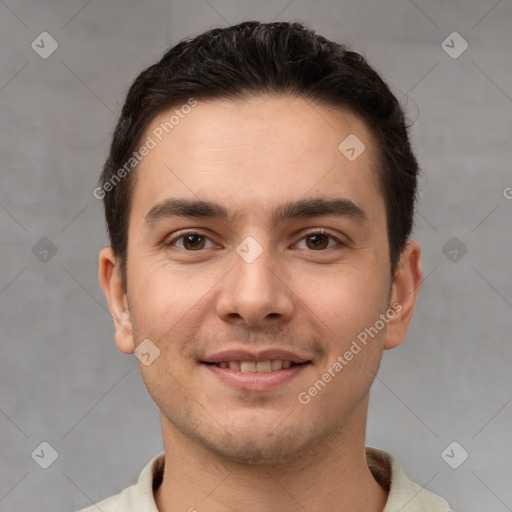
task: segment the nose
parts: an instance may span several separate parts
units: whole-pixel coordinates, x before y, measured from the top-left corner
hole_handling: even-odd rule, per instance
[[[274,322],[284,322],[292,318],[294,311],[293,292],[290,287],[290,279],[284,274],[283,265],[278,265],[269,248],[263,248],[262,252],[256,259],[244,258],[242,252],[234,254],[234,260],[232,269],[222,281],[222,288],[217,301],[217,314],[224,322],[243,324],[249,327],[264,327]]]

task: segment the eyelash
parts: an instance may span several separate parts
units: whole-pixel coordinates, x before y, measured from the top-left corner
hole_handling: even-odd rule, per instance
[[[340,239],[334,236],[324,229],[316,229],[305,233],[301,238],[300,241],[310,236],[315,235],[321,235],[326,236],[333,240],[337,243],[338,247],[345,245]],[[209,237],[197,231],[190,231],[184,233],[165,244],[167,246],[175,246],[175,242],[184,238],[191,235],[197,235],[203,238],[205,238],[211,241]],[[320,249],[316,251],[312,249],[309,249],[313,252],[323,252],[329,249],[335,248],[336,246],[332,247],[328,247],[324,249]],[[192,250],[188,250],[180,246],[179,249],[182,249],[187,252],[200,252],[206,249]]]

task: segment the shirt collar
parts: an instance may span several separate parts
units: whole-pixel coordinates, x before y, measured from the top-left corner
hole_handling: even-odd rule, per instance
[[[445,500],[413,482],[406,476],[398,462],[392,455],[385,451],[370,447],[366,447],[366,454],[368,466],[377,482],[388,492],[388,498],[383,512],[419,512],[427,510],[436,510],[436,512],[453,512]],[[124,496],[132,503],[125,503],[138,512],[158,512],[154,499],[154,492],[162,482],[165,463],[165,453],[162,452],[151,459],[141,472],[137,484],[131,487],[132,492]]]

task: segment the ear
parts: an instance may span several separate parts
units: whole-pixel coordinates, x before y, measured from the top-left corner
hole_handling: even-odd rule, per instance
[[[384,349],[393,349],[400,345],[405,338],[410,322],[412,318],[417,297],[422,283],[423,277],[420,261],[421,250],[419,244],[414,241],[408,241],[402,253],[398,267],[393,281],[391,293],[390,308],[394,309],[396,313],[395,317],[389,321],[387,326],[384,344]]]
[[[119,261],[116,257],[111,247],[106,247],[99,253],[99,271],[98,276],[100,284],[108,301],[115,328],[115,342],[118,349],[123,353],[130,354],[134,352],[135,348],[132,327],[126,294],[123,285],[119,269]]]

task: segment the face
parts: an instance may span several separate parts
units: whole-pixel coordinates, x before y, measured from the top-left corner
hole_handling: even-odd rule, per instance
[[[103,282],[116,322],[116,344],[126,354],[141,344],[142,352],[161,351],[152,364],[139,364],[144,383],[161,412],[164,425],[217,456],[250,463],[287,460],[334,436],[366,399],[384,350],[403,338],[406,319],[397,312],[384,322],[382,318],[400,295],[391,278],[384,199],[378,185],[376,169],[378,158],[373,139],[361,119],[346,111],[311,103],[299,98],[258,96],[247,100],[199,102],[160,142],[153,134],[173,113],[165,112],[153,120],[144,137],[152,136],[158,143],[139,164],[130,213],[127,268],[127,293],[122,298],[116,274],[105,269],[119,265],[107,251],[103,255]],[[358,157],[349,159],[337,146],[352,133],[366,146]]]

